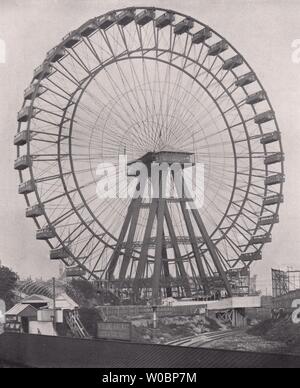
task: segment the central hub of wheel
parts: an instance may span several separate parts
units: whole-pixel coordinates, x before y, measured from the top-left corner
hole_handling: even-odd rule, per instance
[[[161,152],[149,152],[140,158],[130,162],[126,165],[130,166],[134,164],[135,163],[142,163],[146,165],[147,167],[151,167],[151,163],[156,163],[160,164],[165,163],[169,164],[170,166],[175,163],[183,165],[185,164],[189,164],[193,163],[193,158],[194,154],[193,153],[183,152],[163,151],[159,151]]]

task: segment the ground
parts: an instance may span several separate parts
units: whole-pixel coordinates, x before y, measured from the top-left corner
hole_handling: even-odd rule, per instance
[[[248,330],[248,334],[256,336],[265,340],[273,341],[277,341],[283,343],[288,353],[296,354],[300,354],[300,324],[293,323],[290,316],[289,316],[276,320],[266,320],[251,328]]]
[[[159,343],[164,344],[174,340],[197,335],[223,329],[216,321],[206,318],[202,316],[198,315],[196,316],[190,316],[168,317],[159,319],[157,330],[153,330],[153,325],[152,320],[142,319],[137,319],[132,321],[133,325],[133,340],[137,342]]]
[[[295,324],[291,321],[291,317],[288,316],[278,320],[265,320],[247,329],[235,331],[227,336],[203,345],[201,346],[208,348],[225,349],[230,350],[247,351],[279,353],[294,354],[300,355],[300,324]]]
[[[148,342],[164,344],[178,340],[178,344],[185,346],[199,346],[209,348],[243,351],[275,353],[283,353],[300,354],[300,325],[293,324],[288,318],[280,321],[273,321],[269,320],[261,322],[250,328],[233,330],[229,325],[222,324],[215,320],[204,318],[200,316],[188,317],[177,317],[163,318],[159,320],[157,331],[152,329],[152,320],[140,319],[133,320],[133,340],[137,342]],[[181,341],[192,336],[198,337],[200,341]],[[216,333],[219,338],[215,339],[209,333]]]
[[[284,343],[277,341],[268,340],[262,337],[248,334],[245,330],[239,330],[226,337],[216,340],[202,346],[206,348],[221,349],[241,351],[276,353],[280,352],[286,353],[287,349],[286,345]]]

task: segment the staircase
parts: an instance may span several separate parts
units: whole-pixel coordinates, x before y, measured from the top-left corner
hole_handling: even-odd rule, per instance
[[[71,311],[66,313],[66,321],[73,335],[78,338],[89,338],[89,334],[88,333],[84,327],[80,320],[79,315],[77,311]]]

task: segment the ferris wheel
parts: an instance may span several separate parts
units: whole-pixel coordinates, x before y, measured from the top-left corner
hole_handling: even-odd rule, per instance
[[[68,275],[106,282],[118,289],[129,290],[139,297],[151,294],[156,301],[163,296],[190,296],[198,292],[208,293],[212,289],[225,289],[230,296],[235,292],[231,275],[238,270],[248,270],[251,265],[261,259],[263,244],[271,242],[272,227],[279,222],[278,210],[283,201],[284,159],[280,133],[271,103],[257,76],[240,53],[218,33],[193,18],[171,10],[144,7],[120,9],[95,18],[65,36],[57,46],[48,52],[45,61],[35,69],[31,85],[25,90],[23,107],[18,115],[18,132],[14,140],[17,150],[15,165],[20,177],[19,193],[25,196],[27,205],[26,216],[33,219],[37,226],[37,240],[47,240],[50,247],[50,259],[64,261]],[[118,163],[120,156],[126,156],[129,165],[135,161],[190,161],[204,165],[204,180],[196,183],[198,195],[204,198],[202,208],[189,210],[187,198],[147,200],[140,198],[99,198],[95,189],[100,179],[96,171],[100,163]],[[114,175],[120,187],[137,178],[123,175],[117,169]]]

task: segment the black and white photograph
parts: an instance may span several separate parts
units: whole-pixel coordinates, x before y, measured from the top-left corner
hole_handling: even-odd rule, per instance
[[[0,308],[0,369],[95,369],[97,384],[132,386],[163,383],[200,384],[202,369],[300,369],[300,182],[300,0],[294,0],[22,0],[0,0]]]

